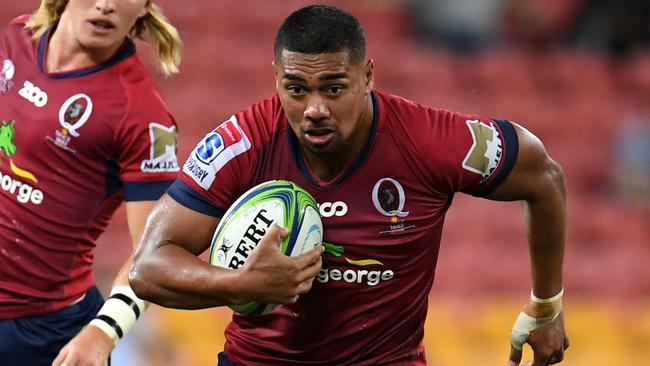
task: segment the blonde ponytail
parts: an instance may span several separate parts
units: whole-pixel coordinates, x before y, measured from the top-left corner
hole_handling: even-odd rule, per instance
[[[171,24],[163,13],[161,8],[155,4],[150,4],[147,8],[147,14],[137,20],[132,33],[136,37],[148,41],[152,47],[160,68],[164,75],[168,76],[179,72],[179,65],[181,60],[182,44],[179,34],[176,28]]]

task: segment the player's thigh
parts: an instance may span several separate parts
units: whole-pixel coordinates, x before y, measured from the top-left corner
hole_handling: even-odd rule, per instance
[[[103,298],[97,289],[93,287],[81,301],[58,311],[41,316],[29,317],[14,319],[0,320],[0,365],[11,365],[50,366],[52,362],[62,347],[80,331],[89,321],[93,319],[103,302]]]

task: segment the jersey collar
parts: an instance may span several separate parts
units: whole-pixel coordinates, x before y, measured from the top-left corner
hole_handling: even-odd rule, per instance
[[[369,153],[374,141],[379,119],[379,103],[374,90],[371,94],[373,113],[372,127],[368,138],[363,148],[349,168],[340,176],[330,183],[323,183],[316,180],[311,173],[307,165],[304,157],[299,148],[299,142],[297,137],[291,128],[287,128],[288,134],[290,151],[302,174],[311,185],[322,188],[332,188],[344,182],[357,171]]]
[[[127,58],[135,54],[135,45],[132,40],[127,38],[121,47],[112,57],[102,64],[82,69],[58,73],[47,73],[45,65],[45,59],[50,37],[57,25],[55,25],[42,35],[39,41],[37,58],[40,71],[49,77],[55,79],[63,79],[83,76],[98,72],[118,63]]]

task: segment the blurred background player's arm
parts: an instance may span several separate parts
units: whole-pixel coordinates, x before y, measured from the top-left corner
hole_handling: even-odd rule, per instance
[[[550,299],[560,294],[558,301],[561,301],[564,248],[566,225],[566,197],[563,171],[559,165],[548,156],[541,141],[531,133],[520,126],[515,125],[519,142],[519,154],[514,168],[502,185],[488,196],[489,199],[507,201],[524,199],[532,275],[532,293],[536,299]],[[564,350],[568,345],[563,323],[562,315],[553,314],[561,304],[556,301],[553,306],[531,301],[526,307],[526,313],[537,318],[555,316],[548,326],[538,328],[531,332],[528,341],[534,352],[535,365],[544,365],[556,363],[562,360]],[[510,360],[517,365],[521,359],[521,349],[512,346]]]
[[[60,352],[53,364],[54,366],[65,365],[106,365],[109,356],[116,344],[115,340],[97,326],[90,325],[83,328]],[[125,203],[128,226],[134,249],[135,250],[142,236],[147,218],[156,201],[129,201]],[[113,289],[123,289],[129,286],[128,279],[128,272],[130,268],[133,255],[131,254],[122,265],[113,283]],[[124,333],[129,329],[123,329]]]

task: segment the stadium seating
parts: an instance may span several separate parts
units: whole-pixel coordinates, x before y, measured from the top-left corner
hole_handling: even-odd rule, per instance
[[[569,365],[596,365],[642,364],[650,341],[650,306],[647,301],[650,290],[650,220],[649,213],[622,199],[613,190],[613,144],[627,116],[634,110],[630,93],[631,80],[650,86],[650,52],[643,56],[639,72],[625,76],[626,83],[617,78],[626,73],[602,55],[558,49],[542,54],[511,45],[471,56],[454,54],[437,46],[418,43],[410,36],[409,21],[398,1],[370,0],[347,2],[342,0],[333,2],[351,10],[367,28],[368,56],[376,61],[376,87],[433,106],[511,119],[524,125],[544,140],[548,153],[562,165],[566,173],[568,196],[568,223],[565,284],[572,297],[587,299],[569,307],[571,326],[578,341],[588,345],[594,331],[611,342],[610,349],[594,346],[578,353],[583,357]],[[525,230],[520,203],[494,203],[458,195],[447,219],[433,293],[427,342],[440,365],[475,365],[478,357],[507,357],[506,343],[500,338],[508,333],[509,317],[517,312],[519,303],[486,302],[481,314],[473,314],[472,299],[482,296],[525,298],[530,285]],[[273,93],[272,49],[273,35],[282,18],[294,8],[312,2],[300,1],[231,0],[217,2],[159,0],[185,39],[185,52],[180,75],[159,80],[180,128],[180,159],[184,161],[196,142],[208,131],[246,105]],[[98,246],[99,269],[117,266],[129,251],[128,244],[118,249],[112,243],[129,241],[121,210]],[[169,325],[168,332],[202,342],[183,326],[191,316],[203,319],[191,324],[217,322],[215,327],[222,326],[228,315],[192,315],[171,311],[161,316]],[[643,308],[633,320],[619,307],[597,306],[601,299],[632,299]],[[0,21],[5,25],[12,16],[33,9],[36,5],[10,1],[4,3]],[[217,349],[213,338],[200,344],[207,358]],[[481,318],[479,325],[462,322],[467,314]],[[467,230],[467,217],[472,217],[472,230]],[[628,362],[615,359],[613,355],[628,357]],[[448,341],[435,337],[438,329]],[[468,351],[468,344],[484,347]],[[508,311],[495,310],[504,305]],[[140,52],[147,56],[146,46]]]

